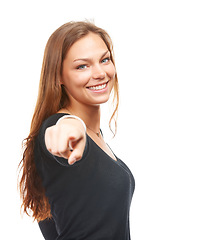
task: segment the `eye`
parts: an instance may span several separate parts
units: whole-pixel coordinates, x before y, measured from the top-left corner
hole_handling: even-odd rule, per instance
[[[79,70],[83,70],[87,68],[87,65],[83,64],[84,65],[80,65],[76,68]]]
[[[102,61],[102,63],[106,63],[110,61],[110,57],[106,57],[108,58],[104,58]]]

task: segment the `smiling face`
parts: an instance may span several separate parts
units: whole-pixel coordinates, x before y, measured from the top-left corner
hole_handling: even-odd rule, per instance
[[[114,84],[116,71],[113,63],[110,58],[110,53],[106,45],[102,39],[98,35],[93,33],[90,33],[84,37],[80,39],[71,46],[63,62],[63,66],[61,83],[65,86],[65,88],[70,100],[70,106],[72,109],[81,106],[79,105],[94,106],[99,106],[99,104],[107,102]]]

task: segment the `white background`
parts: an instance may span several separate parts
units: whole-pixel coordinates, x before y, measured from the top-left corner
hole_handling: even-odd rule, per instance
[[[178,0],[112,1],[72,0],[56,1],[52,0],[40,1],[6,1],[0,2],[0,24],[1,42],[0,46],[1,86],[0,102],[1,106],[1,168],[0,172],[1,196],[0,203],[1,223],[1,235],[6,239],[36,240],[42,237],[37,225],[28,216],[20,217],[20,202],[18,193],[16,189],[17,180],[17,166],[21,158],[21,142],[28,134],[32,115],[36,99],[44,47],[51,33],[64,23],[73,20],[93,19],[97,25],[107,30],[113,39],[115,51],[117,69],[120,85],[120,105],[117,136],[111,140],[105,119],[102,125],[107,141],[117,155],[126,162],[134,174],[136,181],[136,188],[131,208],[131,234],[132,240],[188,240],[211,240],[211,154],[210,150],[211,138],[211,26],[211,12],[210,1],[200,0]],[[106,115],[108,106],[103,106],[103,115]]]

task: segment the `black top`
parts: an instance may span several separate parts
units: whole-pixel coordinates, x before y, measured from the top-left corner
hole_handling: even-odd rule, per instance
[[[128,167],[119,159],[115,161],[107,154],[86,134],[86,145],[82,159],[73,165],[69,165],[66,159],[53,156],[47,149],[45,145],[44,136],[46,128],[55,124],[59,118],[66,114],[55,114],[47,119],[43,124],[36,140],[35,149],[35,161],[38,172],[40,175],[49,200],[53,219],[40,222],[39,226],[45,239],[50,240],[58,239],[67,240],[130,240],[129,219],[129,213],[130,205],[135,185],[134,179]]]

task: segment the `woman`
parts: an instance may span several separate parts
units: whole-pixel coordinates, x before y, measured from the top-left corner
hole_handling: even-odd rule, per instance
[[[134,188],[134,179],[128,167],[118,158],[114,154],[104,141],[100,126],[100,105],[108,100],[112,91],[116,105],[111,120],[115,117],[118,106],[118,83],[113,56],[111,39],[105,31],[88,22],[70,22],[57,29],[49,39],[45,50],[37,102],[31,125],[30,133],[25,143],[25,149],[21,163],[23,172],[20,184],[20,191],[23,202],[24,212],[32,211],[32,215],[38,222],[45,239],[80,239],[93,240],[97,239],[114,240],[130,240],[129,221],[129,210]]]

